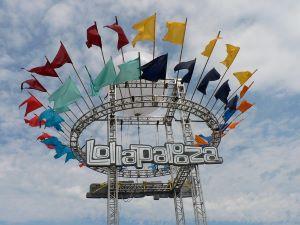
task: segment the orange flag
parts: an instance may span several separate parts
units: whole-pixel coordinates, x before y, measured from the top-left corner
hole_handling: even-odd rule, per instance
[[[241,121],[238,121],[236,122],[229,123],[231,124],[227,127],[230,129],[235,129],[236,127],[240,122]]]
[[[207,141],[202,138],[198,135],[195,135],[195,140],[200,146],[202,145],[206,145],[209,143]]]
[[[240,99],[243,98],[243,97],[253,84],[254,82],[254,81],[248,86],[244,85],[240,93]]]
[[[240,103],[240,104],[237,108],[237,110],[241,111],[243,114],[245,112],[255,104],[253,104],[249,103],[249,102],[245,100]]]

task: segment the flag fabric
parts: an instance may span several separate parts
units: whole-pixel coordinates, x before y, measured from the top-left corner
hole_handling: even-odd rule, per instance
[[[136,58],[136,59],[126,62],[118,66],[120,70],[114,82],[114,84],[118,84],[123,83],[127,81],[136,80],[140,79],[140,62],[139,58]]]
[[[54,110],[59,109],[63,107],[66,107],[71,104],[77,101],[81,96],[80,92],[75,83],[71,78],[72,77],[69,77],[66,82],[53,93],[48,99],[50,101],[54,101]]]
[[[33,89],[43,92],[47,92],[47,91],[39,81],[34,77],[33,79],[29,79],[21,83],[21,90],[26,89]],[[28,83],[28,87],[24,87],[25,82],[27,85]]]
[[[104,26],[113,30],[118,33],[118,38],[117,49],[119,50],[123,47],[127,45],[129,42],[121,26],[116,23],[113,23],[115,24]]]
[[[234,72],[233,74],[238,80],[240,84],[241,85],[242,85],[254,74],[249,71],[242,71],[240,72]]]
[[[46,120],[45,125],[45,127],[54,127],[56,130],[61,131],[62,131],[61,126],[60,124],[65,121],[64,120],[57,112],[50,108],[41,113],[39,117],[39,121],[41,121]]]
[[[212,141],[212,136],[205,136],[201,134],[198,135],[209,143]]]
[[[230,90],[231,90],[228,83],[229,80],[228,80],[224,82],[219,88],[216,92],[214,96],[215,96],[215,98],[220,100],[225,104],[229,103],[228,102],[228,98],[227,100]]]
[[[227,51],[227,55],[225,59],[220,63],[224,64],[228,69],[230,67],[234,60],[240,49],[240,47],[238,47],[228,44],[226,44]]]
[[[92,47],[92,45],[95,45],[100,47],[101,49],[102,47],[102,43],[101,38],[98,31],[96,22],[94,22],[94,25],[90,26],[87,30],[87,39],[86,44],[88,48]]]
[[[43,140],[51,137],[53,136],[47,133],[43,132],[40,136],[37,137],[37,140]]]
[[[236,107],[239,99],[238,95],[236,95],[227,102],[229,103],[225,105],[224,109],[226,110],[227,108],[236,110]]]
[[[29,95],[31,96],[19,105],[19,108],[25,104],[27,104],[26,107],[25,117],[31,112],[43,106],[43,104],[36,99],[32,94]]]
[[[231,122],[228,127],[230,129],[235,129],[237,126],[241,121],[237,121],[235,122]]]
[[[103,87],[113,84],[115,80],[117,77],[114,65],[111,57],[107,63],[106,63],[104,67],[98,75],[94,81],[90,76],[91,81],[91,85],[92,93],[90,93],[94,96],[99,93],[100,89]]]
[[[226,122],[233,116],[236,111],[236,109],[232,109],[228,108],[222,116],[222,117],[224,120],[224,122]]]
[[[243,98],[246,93],[250,88],[253,84],[255,82],[253,81],[249,86],[245,85],[243,87],[240,93],[240,98]]]
[[[75,159],[75,156],[71,149],[68,147],[65,148],[66,154],[65,163],[72,159]]]
[[[166,79],[167,65],[168,58],[168,54],[164,54],[154,59],[141,67],[141,71],[143,72],[140,78],[145,80],[157,82],[159,79],[164,80]]]
[[[195,141],[199,144],[203,146],[204,145],[208,145],[208,142],[204,139],[198,135],[195,135]]]
[[[55,57],[51,63],[51,66],[54,68],[59,68],[65,64],[66,63],[71,63],[72,65],[72,62],[67,51],[66,51],[65,47],[61,41],[60,44],[61,44],[59,49]]]
[[[221,39],[221,37],[218,37],[214,39],[209,42],[206,46],[203,52],[201,53],[203,56],[210,57],[215,46],[218,39]]]
[[[192,76],[194,69],[196,61],[196,57],[194,60],[192,60],[185,62],[181,62],[176,65],[174,69],[174,71],[178,71],[183,69],[187,69],[188,71],[183,77],[181,81],[181,83],[189,83],[192,77]]]
[[[237,110],[241,111],[243,114],[245,112],[255,104],[253,104],[249,103],[249,102],[245,100],[240,103],[240,104],[237,108]]]
[[[28,72],[35,73],[39,75],[46,76],[54,77],[58,77],[58,75],[54,69],[51,65],[49,61],[47,60],[45,65],[43,66],[36,67],[29,70],[28,71]]]
[[[136,43],[139,41],[154,41],[155,39],[155,28],[156,18],[156,14],[153,15],[133,25],[132,28],[136,30],[138,32],[134,38],[132,42],[133,47],[135,47]]]
[[[40,121],[39,118],[39,116],[35,115],[33,118],[29,119],[24,118],[25,123],[32,127],[40,127],[45,124],[45,121],[43,120]]]
[[[206,90],[210,81],[215,81],[219,79],[220,79],[221,76],[218,71],[214,68],[210,70],[204,77],[201,81],[197,88],[197,90],[204,94],[205,96],[206,94]]]
[[[186,23],[179,22],[175,22],[169,21],[171,22],[167,22],[166,25],[168,30],[163,39],[165,41],[171,42],[171,43],[179,45],[182,45],[184,41],[185,31],[186,27]]]

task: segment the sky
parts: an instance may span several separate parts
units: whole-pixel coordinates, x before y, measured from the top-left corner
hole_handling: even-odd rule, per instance
[[[18,105],[28,97],[28,93],[20,90],[20,82],[30,78],[30,74],[20,68],[29,68],[44,64],[44,55],[53,60],[61,39],[65,45],[84,82],[88,85],[88,78],[83,68],[86,64],[94,76],[103,68],[99,50],[96,46],[89,49],[85,46],[86,30],[96,20],[102,37],[105,57],[121,58],[116,48],[116,36],[112,31],[101,28],[114,22],[114,16],[118,16],[119,21],[131,41],[136,33],[131,27],[136,22],[157,12],[157,32],[156,55],[169,52],[168,76],[173,77],[172,69],[178,60],[180,48],[162,41],[166,21],[183,21],[188,19],[182,60],[190,60],[196,57],[197,61],[191,85],[192,89],[195,85],[206,59],[200,54],[206,43],[220,31],[222,38],[218,43],[206,70],[216,67],[220,72],[226,70],[220,62],[226,55],[225,44],[231,43],[242,48],[226,76],[232,88],[237,87],[238,83],[231,74],[236,71],[259,69],[253,76],[254,84],[246,96],[248,101],[255,103],[255,107],[246,114],[246,119],[238,127],[223,138],[218,150],[225,163],[218,165],[207,165],[200,168],[204,196],[209,224],[214,225],[295,225],[300,224],[300,163],[300,125],[300,77],[298,72],[300,53],[299,41],[300,35],[300,3],[296,1],[260,1],[236,0],[220,1],[216,0],[156,1],[143,0],[121,1],[97,0],[84,1],[66,0],[62,1],[46,0],[0,0],[0,187],[0,225],[48,225],[106,224],[106,201],[102,199],[86,199],[85,195],[89,188],[89,184],[105,181],[105,177],[87,168],[79,168],[78,163],[74,160],[65,164],[63,159],[53,159],[53,152],[47,150],[36,138],[44,129],[28,127],[24,122],[24,109],[19,110]],[[175,223],[174,207],[171,199],[156,201],[148,197],[127,202],[120,201],[120,210],[121,224],[166,225]],[[135,49],[128,45],[123,52],[140,51],[142,55],[152,52],[152,45],[148,43],[138,43]],[[51,93],[60,85],[57,79],[46,77],[37,77]],[[187,224],[194,224],[191,199],[185,199],[184,204]],[[58,70],[64,81],[70,75],[80,85],[69,64]],[[128,130],[123,138],[125,143],[135,142],[136,130]],[[90,132],[101,137],[106,133],[105,127],[93,126]],[[47,104],[47,95],[32,91],[39,99]],[[48,128],[44,131],[57,134]],[[156,139],[154,133],[149,140]],[[177,137],[181,131],[176,128]]]

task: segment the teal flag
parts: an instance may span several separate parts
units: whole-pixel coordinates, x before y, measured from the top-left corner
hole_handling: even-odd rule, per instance
[[[58,110],[60,112],[66,111],[67,110],[67,106],[73,103],[78,100],[81,96],[80,92],[76,85],[74,81],[69,77],[64,84],[55,91],[48,99],[50,101],[54,101],[54,110]]]
[[[114,84],[116,84],[123,83],[127,81],[136,80],[140,79],[140,63],[139,58],[132,60],[122,64],[118,66],[120,70],[117,77],[114,82]]]
[[[94,96],[98,94],[101,88],[109,85],[113,83],[117,76],[116,73],[115,68],[111,57],[107,63],[106,63],[104,67],[94,81],[90,76],[91,83],[91,87],[92,93],[90,93]]]

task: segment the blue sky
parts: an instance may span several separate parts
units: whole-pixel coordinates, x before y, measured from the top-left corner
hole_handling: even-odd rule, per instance
[[[91,0],[86,2],[67,0],[63,1],[43,0],[24,1],[20,0],[1,0],[0,5],[0,158],[0,225],[7,225],[106,224],[106,200],[84,199],[90,183],[105,181],[104,177],[86,168],[79,168],[75,160],[65,165],[63,160],[53,160],[53,154],[35,140],[42,130],[26,126],[23,120],[24,110],[19,110],[18,106],[28,95],[20,90],[20,83],[29,78],[29,74],[21,70],[21,67],[30,68],[44,63],[44,54],[53,59],[59,45],[59,40],[63,41],[80,73],[84,74],[83,66],[87,65],[94,75],[102,68],[99,49],[95,48],[87,49],[85,45],[86,28],[96,20],[103,40],[105,56],[118,57],[114,32],[100,28],[113,22],[115,14],[131,40],[136,33],[130,28],[132,24],[157,12],[157,54],[168,52],[170,56],[169,72],[178,59],[179,47],[160,41],[166,29],[164,23],[169,20],[182,21],[187,17],[188,23],[182,60],[190,60],[197,56],[197,62],[192,83],[196,82],[205,60],[200,54],[205,44],[221,30],[223,39],[219,41],[207,69],[214,67],[223,72],[225,67],[218,63],[226,57],[225,44],[229,43],[242,47],[239,54],[227,75],[233,88],[239,85],[231,74],[236,71],[259,69],[253,78],[255,82],[246,99],[255,103],[255,109],[249,112],[246,119],[239,127],[224,138],[219,148],[224,161],[222,165],[201,166],[201,174],[209,224],[214,225],[239,225],[243,224],[256,225],[300,225],[300,168],[299,164],[300,146],[300,78],[299,73],[300,3],[296,1],[244,1],[234,0],[224,1],[210,0],[174,1],[153,1],[139,0],[127,1]],[[151,197],[128,202],[121,202],[121,224],[156,224],[167,225],[175,223],[172,200],[153,201]],[[55,79],[38,77],[51,93],[59,84]],[[185,208],[187,224],[193,224],[192,203],[185,199]],[[139,42],[134,50],[151,53],[151,44]],[[75,74],[68,65],[58,70],[64,79]],[[128,142],[134,141],[135,130],[131,130],[126,137]],[[92,132],[105,134],[105,130],[93,126]],[[45,102],[47,97],[43,94],[34,92],[38,98]],[[133,51],[132,47],[126,46],[124,52]],[[82,79],[88,82],[86,73]]]

